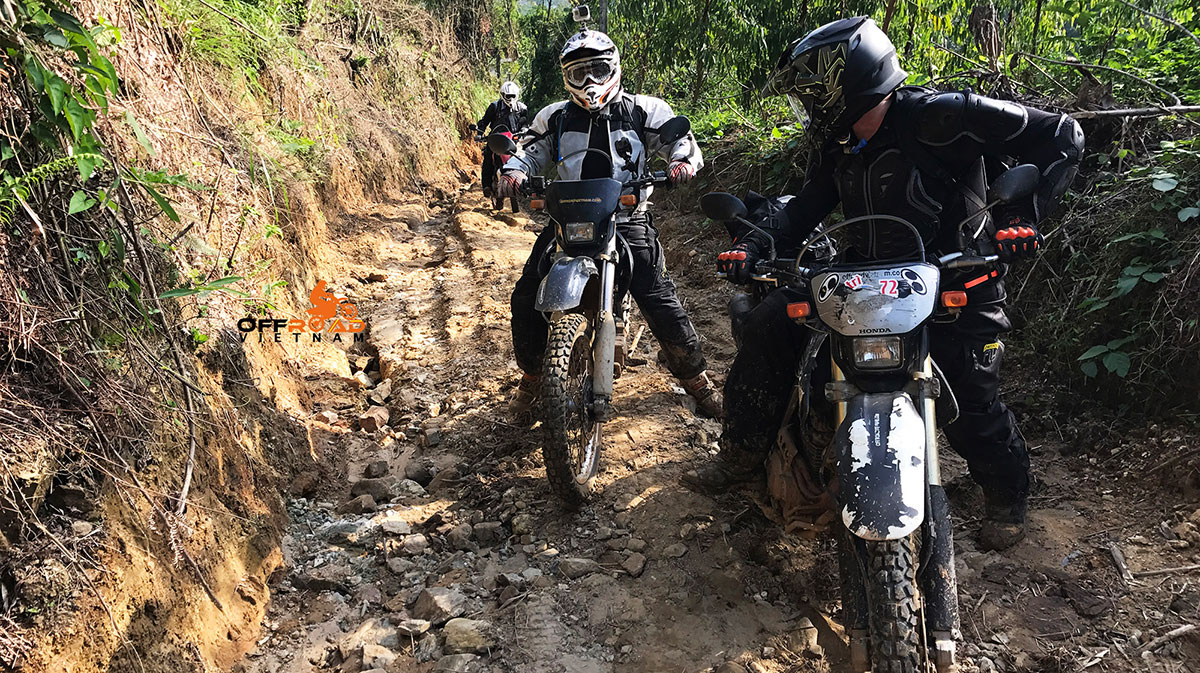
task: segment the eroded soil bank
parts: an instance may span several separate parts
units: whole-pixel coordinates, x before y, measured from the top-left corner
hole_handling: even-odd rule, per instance
[[[524,215],[496,213],[464,184],[462,192],[428,204],[429,218],[413,219],[411,203],[377,203],[349,213],[329,228],[339,241],[346,271],[335,291],[355,301],[371,327],[367,344],[347,353],[357,381],[311,367],[303,371],[315,420],[311,425],[317,467],[293,482],[286,506],[290,519],[261,641],[234,671],[305,673],[312,671],[514,671],[594,673],[664,671],[844,671],[847,654],[838,620],[835,559],[830,541],[786,538],[743,497],[710,500],[681,488],[675,481],[688,462],[714,451],[720,425],[693,416],[683,395],[656,360],[657,346],[647,333],[634,354],[642,360],[618,380],[615,419],[608,426],[601,485],[592,505],[577,514],[562,511],[545,485],[537,432],[511,425],[503,407],[517,377],[508,338],[508,295],[539,226]],[[1121,549],[1133,573],[1190,565],[1198,560],[1200,514],[1195,494],[1168,489],[1123,467],[1122,455],[1175,455],[1186,440],[1169,430],[1149,429],[1144,440],[1114,448],[1109,459],[1064,440],[1035,405],[1037,387],[1013,372],[1008,396],[1027,423],[1037,478],[1028,540],[1006,554],[977,552],[972,537],[982,510],[979,495],[953,459],[951,468],[967,671],[1192,670],[1200,656],[1194,634],[1145,649],[1154,638],[1200,617],[1195,577],[1181,571],[1124,580],[1113,563],[1110,545]],[[733,354],[723,310],[729,289],[710,279],[709,259],[722,242],[719,229],[704,229],[700,217],[666,207],[659,226],[681,294],[701,333],[715,374],[721,380]],[[359,420],[371,399],[388,410],[386,427],[367,433]]]

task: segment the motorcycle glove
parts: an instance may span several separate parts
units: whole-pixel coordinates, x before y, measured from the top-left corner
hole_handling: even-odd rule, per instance
[[[745,284],[750,282],[754,273],[756,263],[760,260],[760,255],[756,245],[747,240],[736,244],[729,250],[718,255],[717,262],[717,272],[725,274],[726,279],[736,284]]]
[[[692,180],[695,175],[695,169],[691,164],[685,161],[674,161],[669,167],[667,172],[669,181],[673,185],[683,184]]]
[[[521,195],[521,191],[527,180],[527,175],[523,172],[518,170],[514,170],[501,175],[496,187],[498,196],[502,198],[516,198]]]
[[[1007,227],[996,232],[994,238],[996,247],[1001,261],[1007,263],[1034,255],[1045,241],[1032,222],[1022,217],[1011,217],[1007,223]]]

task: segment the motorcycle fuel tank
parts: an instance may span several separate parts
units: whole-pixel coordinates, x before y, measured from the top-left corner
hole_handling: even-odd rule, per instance
[[[851,268],[817,274],[812,281],[812,290],[820,320],[843,336],[887,335],[908,333],[919,326],[933,314],[936,305],[939,277],[938,268],[926,263],[913,263],[898,266]]]

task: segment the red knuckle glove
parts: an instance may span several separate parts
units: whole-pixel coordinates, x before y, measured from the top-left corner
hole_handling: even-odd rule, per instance
[[[1014,217],[1009,220],[1007,227],[996,232],[994,239],[999,257],[1005,263],[1032,256],[1039,250],[1044,239],[1033,224],[1019,217]]]
[[[695,175],[695,170],[690,163],[682,161],[675,161],[668,167],[668,178],[671,184],[682,184],[691,181]]]
[[[743,284],[752,281],[755,265],[759,258],[757,252],[749,242],[744,242],[736,245],[730,250],[720,253],[717,258],[717,271],[724,274],[727,279],[736,284]]]

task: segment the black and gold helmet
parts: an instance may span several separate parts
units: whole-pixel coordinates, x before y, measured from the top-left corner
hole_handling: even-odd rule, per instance
[[[786,95],[797,118],[819,143],[848,135],[851,125],[905,81],[907,73],[900,68],[894,46],[873,20],[867,17],[856,17],[831,22],[794,41],[783,53],[765,90],[768,95]]]

